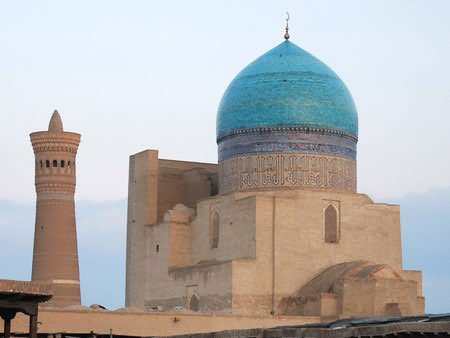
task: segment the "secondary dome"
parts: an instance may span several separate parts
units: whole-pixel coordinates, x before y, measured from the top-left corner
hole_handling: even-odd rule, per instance
[[[243,130],[266,128],[290,128],[323,129],[348,135],[358,139],[358,121],[357,112],[352,97],[342,80],[326,65],[315,57],[293,43],[286,40],[254,61],[241,71],[230,84],[223,96],[219,106],[217,118],[217,141],[226,136],[238,133]]]

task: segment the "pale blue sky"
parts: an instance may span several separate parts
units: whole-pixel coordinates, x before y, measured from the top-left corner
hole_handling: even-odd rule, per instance
[[[450,138],[448,130],[450,122],[450,1],[440,1],[349,1],[49,1],[0,1],[0,139],[1,145],[0,198],[31,201],[34,197],[33,176],[33,156],[28,137],[28,132],[45,129],[54,107],[60,110],[66,129],[83,133],[78,162],[78,199],[122,199],[127,193],[128,155],[149,148],[159,149],[162,158],[216,162],[215,117],[220,98],[229,82],[249,62],[282,41],[285,11],[290,10],[292,41],[315,55],[332,67],[348,85],[359,111],[360,139],[358,150],[359,190],[382,198],[450,186]]]

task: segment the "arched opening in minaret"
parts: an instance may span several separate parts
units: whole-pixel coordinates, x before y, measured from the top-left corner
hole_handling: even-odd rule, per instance
[[[71,161],[69,160],[67,164],[67,167],[71,167]]]
[[[63,160],[62,159],[60,165],[63,169],[65,166],[65,161]]]
[[[329,205],[325,210],[324,218],[325,240],[326,243],[337,243],[339,240],[338,216],[338,214],[336,209],[333,205]]]
[[[57,167],[58,163],[58,161],[57,160],[53,160],[53,167]]]
[[[50,166],[50,161],[48,160],[46,160],[46,167],[49,168]]]

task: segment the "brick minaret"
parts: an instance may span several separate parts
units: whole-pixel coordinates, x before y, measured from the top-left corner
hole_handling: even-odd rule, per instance
[[[40,131],[29,134],[35,155],[35,184],[37,196],[36,203],[36,215],[32,273],[32,281],[49,281],[53,283],[54,296],[49,303],[56,306],[80,304],[80,286],[76,230],[74,197],[76,182],[76,156],[81,134],[64,131],[60,114],[55,110],[49,124],[48,131]]]

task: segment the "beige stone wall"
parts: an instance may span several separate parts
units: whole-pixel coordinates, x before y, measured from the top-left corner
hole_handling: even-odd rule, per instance
[[[402,273],[401,274],[404,279],[409,280],[415,281],[417,283],[418,295],[420,297],[424,296],[423,295],[422,290],[422,273],[421,271],[411,270],[404,270],[400,272]]]
[[[258,198],[251,195],[246,198],[254,200],[254,209],[248,209],[246,213],[251,213],[255,215],[256,227],[256,260],[242,260],[234,262],[233,279],[233,313],[245,314],[254,313],[262,315],[269,315],[275,312],[275,299],[274,295],[275,285],[274,263],[275,258],[274,253],[274,231],[273,223],[274,219],[273,204],[274,199],[270,196],[262,196]]]
[[[255,258],[256,250],[255,203],[254,197],[248,197],[241,198],[237,195],[230,195],[206,199],[198,203],[197,208],[197,216],[193,222],[192,226],[193,236],[193,250],[192,254],[193,264],[204,261],[223,261],[242,258]],[[210,237],[211,216],[215,211],[219,216],[219,240],[217,248],[211,248]]]
[[[195,164],[157,160],[157,153],[145,152],[140,154],[146,160],[137,166],[155,167],[156,174],[151,174],[149,170],[140,176],[139,171],[133,168],[138,178],[130,195],[138,200],[131,207],[131,216],[135,207],[150,218],[141,217],[139,231],[134,230],[135,241],[139,246],[138,263],[141,267],[139,290],[132,290],[136,302],[126,304],[149,308],[161,306],[165,310],[177,308],[189,309],[192,295],[198,297],[200,311],[227,312],[243,315],[276,315],[282,313],[280,304],[283,299],[294,295],[308,282],[327,268],[343,262],[364,261],[388,265],[403,276],[407,285],[396,298],[383,287],[376,288],[368,282],[347,290],[342,284],[342,291],[350,297],[337,298],[331,295],[320,297],[310,305],[318,308],[312,312],[329,316],[335,311],[347,314],[372,314],[385,312],[386,303],[397,303],[403,308],[411,307],[408,313],[418,313],[423,304],[420,273],[402,271],[399,207],[395,205],[377,204],[364,194],[313,189],[304,189],[232,193],[210,197],[205,196],[210,190],[210,183],[202,171],[191,170]],[[337,243],[325,243],[325,209],[331,205],[337,211]],[[219,239],[217,249],[211,246],[212,217],[216,212],[219,216]],[[193,211],[184,206],[171,204],[180,201],[191,207],[194,200],[199,200]],[[171,209],[161,221],[159,213],[167,208]],[[368,298],[355,303],[361,293]],[[130,175],[130,183],[135,179]]]
[[[187,266],[192,264],[192,228],[190,223],[185,223],[171,222],[169,228],[169,255],[168,264],[169,268],[174,267],[180,267]]]
[[[339,303],[338,310],[342,318],[353,316],[361,316],[404,315],[415,315],[423,313],[421,298],[417,296],[418,290],[416,281],[408,280],[384,279],[375,279],[371,280],[350,280],[342,282],[342,298]]]
[[[241,316],[208,314],[186,314],[174,312],[162,313],[128,312],[84,311],[66,311],[44,310],[40,309],[38,319],[39,323],[38,332],[43,333],[71,333],[88,334],[92,331],[96,334],[110,335],[110,329],[114,335],[145,336],[166,336],[237,329],[266,328],[284,325],[297,325],[318,322],[319,318],[315,317],[276,316],[272,317]],[[28,332],[28,317],[19,313],[12,323],[12,332]],[[0,333],[3,329],[3,322],[0,318]]]
[[[338,299],[338,313],[340,313],[342,317],[355,316],[367,316],[367,314],[375,314],[375,309],[374,305],[375,301],[375,281],[359,280],[346,282],[341,281],[339,286],[337,287],[338,293],[343,295],[343,297]]]
[[[195,208],[197,201],[210,196],[215,192],[217,165],[213,164],[193,162],[177,161],[158,159],[159,172],[158,177],[158,193],[157,197],[158,205],[158,222],[162,221],[165,213],[177,204],[183,204],[191,208]]]
[[[147,302],[148,299],[150,294],[153,299],[158,299],[171,297],[172,287],[169,288],[167,283],[169,283],[168,275],[169,257],[169,224],[167,223],[156,225],[147,225],[145,231],[145,249],[146,247],[144,262],[145,260],[145,284],[144,293],[141,300]],[[159,253],[157,250],[157,246],[159,246]],[[145,307],[149,305],[146,302]]]
[[[322,293],[320,296],[320,311],[321,321],[331,320],[335,319],[338,312],[338,300],[336,294],[332,293]]]
[[[146,272],[145,283],[145,308],[149,309],[159,307],[159,309],[168,311],[178,308],[185,310],[190,310],[189,302],[193,294],[199,296],[200,310],[204,312],[231,312],[231,262],[216,262],[206,263],[185,267],[169,267],[170,252],[172,248],[169,244],[171,231],[169,222],[162,224],[148,227],[146,236],[147,240],[147,253],[146,262],[150,265]],[[156,245],[159,245],[159,252],[156,251]]]
[[[179,289],[185,309],[192,310],[189,305],[192,295],[196,295],[199,300],[199,311],[206,313],[210,312],[215,313],[230,313],[232,304],[232,289],[231,285],[232,269],[232,261],[225,262],[214,262],[198,264],[193,266],[181,268],[176,268],[170,269],[169,273],[170,285],[177,285]]]
[[[151,252],[156,249],[157,241],[161,240],[161,248],[168,246],[168,234],[160,239],[149,239],[153,232],[149,226],[157,224],[163,221],[165,213],[179,203],[193,207],[198,199],[207,197],[214,193],[217,185],[216,169],[217,165],[204,163],[165,160],[158,159],[158,150],[147,150],[130,156],[129,175],[127,234],[126,306],[134,306],[143,308],[145,297],[148,293],[149,276],[157,279],[159,275],[167,276],[167,261],[151,260]],[[174,227],[172,233],[180,233],[179,240],[183,241],[184,236],[189,236],[189,229]],[[182,258],[187,262],[190,258],[185,256],[183,252],[172,251],[172,259]],[[177,247],[177,240],[173,239],[173,248]],[[161,234],[168,230],[162,227]],[[184,247],[185,251],[190,249]]]
[[[423,313],[422,303],[420,298],[418,296],[418,290],[417,283],[411,280],[407,280],[396,282],[396,281],[384,279],[384,280],[376,280],[376,289],[374,309],[376,314],[382,315],[386,313],[387,308],[387,304],[398,304],[398,314],[405,315],[415,315]]]
[[[267,192],[254,194],[256,201],[256,210],[246,210],[257,214],[256,259],[254,263],[243,264],[241,269],[233,271],[233,310],[243,313],[250,311],[255,304],[269,304],[270,288],[274,292],[273,308],[260,306],[259,312],[268,314],[271,310],[277,313],[277,305],[283,297],[293,294],[312,278],[328,267],[339,263],[357,260],[365,260],[387,264],[401,271],[401,256],[399,210],[398,206],[374,204],[366,195],[347,193],[335,193],[307,190],[272,193]],[[330,203],[338,206],[340,226],[340,241],[336,243],[324,243],[324,228],[323,211]],[[251,303],[247,310],[242,308]]]
[[[277,199],[276,232],[277,237],[276,241],[277,269],[276,273],[280,296],[293,292],[319,272],[329,266],[348,261],[365,260],[387,264],[397,269],[401,269],[401,255],[399,211],[397,206],[375,205],[364,195],[353,194],[321,193],[303,191],[298,194],[296,199]],[[324,243],[323,211],[329,203],[337,203],[339,207],[340,229],[340,241],[336,243]],[[285,266],[290,266],[290,269],[281,269]]]
[[[127,246],[126,269],[126,306],[143,307],[143,303],[145,288],[145,273],[148,263],[145,256],[145,224],[155,224],[157,220],[157,189],[158,170],[157,159],[158,155],[157,151],[144,151],[130,157],[129,176],[128,206],[127,225]]]
[[[146,248],[146,255],[144,260],[146,263],[144,292],[143,299],[145,308],[150,309],[155,308],[168,311],[178,308],[185,310],[190,310],[190,298],[195,294],[199,297],[200,312],[231,312],[231,283],[232,269],[231,262],[212,262],[193,265],[185,266],[180,266],[179,261],[189,261],[183,254],[190,243],[185,243],[190,238],[190,224],[182,223],[176,217],[176,212],[166,217],[167,222],[155,225],[148,225],[145,230]]]
[[[146,260],[148,264],[145,280],[145,308],[158,307],[172,309],[178,305],[189,310],[189,300],[193,293],[199,295],[200,311],[231,312],[232,277],[234,264],[230,260],[241,258],[254,258],[256,252],[255,243],[255,214],[247,211],[255,210],[255,200],[252,196],[240,198],[232,194],[225,198],[210,198],[199,203],[197,210],[197,216],[192,224],[188,224],[186,219],[177,218],[177,207],[169,212],[163,223],[146,226]],[[220,239],[218,247],[214,249],[210,248],[209,235],[209,224],[211,212],[218,212],[220,216]],[[192,246],[192,260],[188,251]]]

